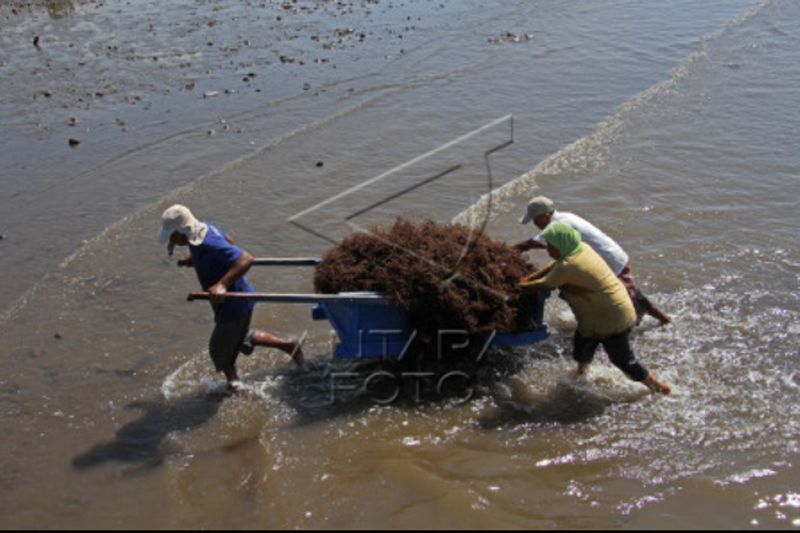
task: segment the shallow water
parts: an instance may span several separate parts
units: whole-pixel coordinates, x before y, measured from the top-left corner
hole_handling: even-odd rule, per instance
[[[464,2],[353,3],[351,14],[326,2],[297,2],[310,10],[293,14],[277,4],[186,3],[155,17],[155,4],[77,3],[62,17],[34,9],[1,26],[0,68],[19,76],[2,76],[4,123],[0,222],[3,308],[0,407],[8,452],[0,460],[0,513],[5,527],[424,527],[679,528],[798,527],[798,364],[800,254],[792,239],[797,230],[799,105],[800,5],[789,0],[651,4],[632,2]],[[330,334],[303,306],[259,306],[255,322],[282,336],[306,334],[313,371],[296,373],[282,354],[263,351],[242,361],[243,392],[221,399],[205,348],[211,320],[206,305],[183,303],[183,295],[197,287],[193,273],[177,270],[154,241],[160,211],[177,200],[228,230],[256,256],[318,255],[329,244],[286,220],[322,203],[304,222],[326,235],[339,236],[345,216],[458,163],[460,169],[357,219],[358,224],[391,220],[396,214],[487,222],[491,236],[514,243],[529,235],[516,221],[534,190],[607,229],[629,251],[640,287],[675,319],[666,329],[647,319],[633,336],[638,357],[676,389],[670,398],[652,397],[613,368],[601,353],[586,380],[568,379],[572,319],[565,305],[555,302],[546,311],[554,336],[545,343],[497,356],[496,371],[479,376],[477,395],[466,404],[428,398],[380,407],[358,392],[331,394],[331,373],[352,368],[329,368]],[[65,144],[78,103],[55,93],[41,109],[19,94],[43,66],[26,37],[40,32],[44,48],[64,43],[50,65],[69,64],[72,34],[90,29],[83,55],[128,41],[141,43],[129,71],[113,55],[88,63],[89,75],[55,77],[80,93],[104,71],[121,90],[94,100],[81,115],[82,144],[72,151]],[[253,271],[259,290],[310,292],[311,272],[300,268]],[[409,167],[401,165],[512,112],[514,143],[491,156],[491,199],[483,153],[512,135],[507,120]],[[175,58],[197,53],[187,74],[142,63],[152,52]],[[220,89],[234,72],[237,92],[204,99],[201,92]],[[397,172],[330,203],[325,201],[392,169]],[[349,27],[340,49],[321,47]],[[276,60],[290,50],[304,65]],[[284,18],[271,35],[262,20]],[[516,42],[501,39],[509,32],[533,37]],[[240,74],[257,70],[249,87]]]

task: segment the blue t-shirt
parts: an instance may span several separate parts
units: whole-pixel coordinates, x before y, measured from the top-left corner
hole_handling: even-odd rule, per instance
[[[223,232],[208,222],[208,233],[201,244],[197,246],[189,246],[192,260],[198,279],[202,287],[206,291],[224,276],[243,253],[242,249],[230,243]],[[254,302],[229,300],[217,305],[212,305],[215,315],[215,321],[219,323],[237,321],[251,313],[254,307]],[[231,292],[255,292],[254,286],[243,276],[227,289]]]

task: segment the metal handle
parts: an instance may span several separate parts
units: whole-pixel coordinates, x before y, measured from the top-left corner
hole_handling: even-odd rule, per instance
[[[317,258],[256,258],[254,262],[254,266],[315,266],[320,264],[321,260]]]
[[[389,302],[383,295],[376,293],[355,293],[333,294],[295,294],[287,293],[283,294],[269,293],[245,293],[229,292],[221,295],[221,299],[226,299],[244,301],[282,303],[310,303],[360,301],[383,302]],[[205,300],[209,300],[211,295],[207,292],[191,292],[187,297],[187,301]]]

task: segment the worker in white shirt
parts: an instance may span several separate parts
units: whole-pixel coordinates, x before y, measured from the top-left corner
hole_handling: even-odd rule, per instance
[[[645,313],[654,317],[663,325],[671,322],[670,318],[641,292],[636,285],[630,265],[630,260],[628,255],[618,243],[597,227],[579,216],[569,212],[557,211],[552,200],[544,196],[537,196],[530,201],[525,214],[520,223],[525,224],[532,222],[541,230],[545,230],[551,224],[557,222],[564,222],[579,232],[583,242],[588,243],[605,261],[625,287],[633,303],[638,324]],[[518,251],[523,252],[536,248],[546,249],[546,241],[539,234],[514,246]]]

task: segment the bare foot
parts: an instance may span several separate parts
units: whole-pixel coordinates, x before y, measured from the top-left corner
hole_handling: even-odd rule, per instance
[[[658,320],[662,326],[671,323],[672,319],[662,311],[662,310],[655,306],[654,306],[649,314]]]
[[[671,387],[667,384],[663,383],[653,376],[653,374],[649,374],[644,383],[648,387],[652,393],[660,393],[666,395],[670,395],[672,391]]]

